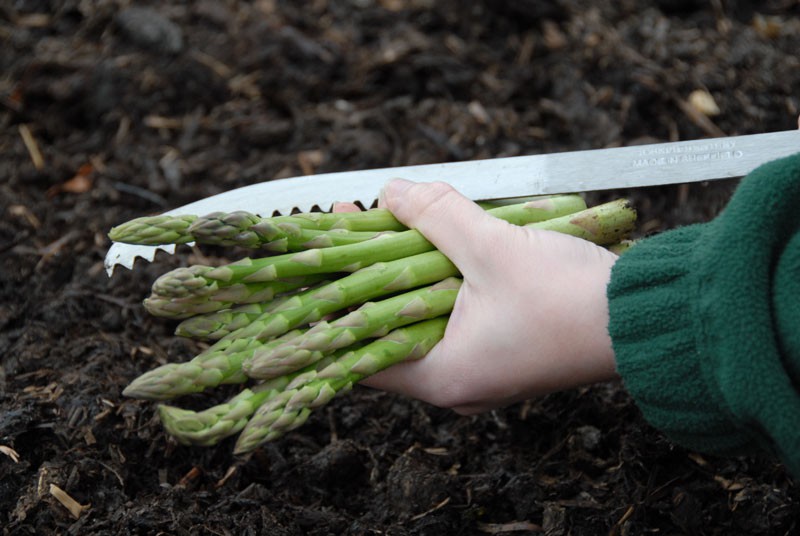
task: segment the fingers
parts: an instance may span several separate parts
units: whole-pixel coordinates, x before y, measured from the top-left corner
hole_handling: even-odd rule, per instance
[[[382,195],[382,204],[392,212],[396,218],[409,227],[418,230],[455,264],[466,277],[470,273],[475,274],[485,262],[498,237],[508,232],[508,225],[489,215],[476,204],[460,194],[447,184],[439,182],[425,183],[415,183],[401,179],[395,179],[385,184]]]

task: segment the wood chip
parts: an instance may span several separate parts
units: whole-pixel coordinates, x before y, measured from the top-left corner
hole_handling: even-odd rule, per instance
[[[51,198],[60,193],[71,193],[76,194],[85,193],[92,189],[93,183],[91,176],[94,171],[94,166],[90,163],[85,163],[78,169],[72,178],[60,184],[54,185],[46,191],[46,195]]]
[[[298,163],[304,175],[313,175],[317,167],[323,163],[325,155],[321,150],[306,150],[298,153],[297,157]]]
[[[711,117],[719,115],[721,112],[719,107],[711,94],[705,90],[699,89],[691,92],[688,98],[688,103],[696,110],[700,113],[706,116]]]
[[[16,463],[18,463],[20,458],[19,454],[12,448],[4,445],[0,445],[0,453],[4,454],[12,459]]]
[[[20,135],[36,170],[43,170],[45,166],[45,160],[29,127],[25,124],[20,124],[18,128]]]
[[[201,470],[196,466],[195,466],[181,478],[176,486],[185,487],[190,483],[198,478],[201,474]]]
[[[215,488],[219,488],[225,485],[225,484],[237,471],[237,466],[232,464],[227,470],[223,477],[215,483]]]
[[[22,205],[11,205],[8,209],[8,213],[13,216],[17,217],[21,217],[25,219],[31,227],[38,230],[41,226],[41,222],[32,211],[29,210],[26,206]]]
[[[82,513],[90,507],[90,505],[81,505],[66,492],[54,484],[50,484],[49,489],[49,493],[65,507],[75,519],[79,519]]]
[[[478,523],[478,529],[482,532],[493,534],[500,534],[512,532],[520,532],[524,531],[529,532],[543,532],[543,528],[541,526],[528,521],[513,521],[515,522],[501,523]]]
[[[451,499],[452,498],[448,497],[430,509],[426,511],[416,515],[411,518],[411,521],[416,521],[425,517],[449,504]]]

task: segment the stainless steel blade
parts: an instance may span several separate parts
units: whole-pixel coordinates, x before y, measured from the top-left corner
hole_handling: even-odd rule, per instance
[[[243,210],[267,216],[276,212],[287,214],[294,210],[309,211],[316,207],[328,211],[335,202],[348,201],[371,205],[387,180],[399,177],[419,182],[445,181],[473,200],[499,199],[536,195],[640,187],[738,177],[743,176],[765,162],[800,152],[800,130],[615,148],[425,165],[342,172],[275,180],[239,188],[191,203],[165,213],[205,215],[217,211]],[[152,262],[158,249],[173,253],[175,246],[153,247],[113,243],[104,261],[109,275],[117,264],[132,268],[136,256]]]

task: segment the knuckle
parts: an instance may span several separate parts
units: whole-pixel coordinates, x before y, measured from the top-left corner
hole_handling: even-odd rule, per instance
[[[454,188],[448,184],[441,182],[434,182],[430,183],[419,183],[414,185],[410,192],[416,208],[416,216],[420,218],[431,219],[435,220],[441,218],[443,213],[447,213],[450,207],[457,203],[460,197]]]

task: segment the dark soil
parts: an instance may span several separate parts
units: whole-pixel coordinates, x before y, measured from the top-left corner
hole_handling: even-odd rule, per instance
[[[195,261],[189,252],[107,278],[102,266],[110,226],[244,184],[306,173],[568,150],[795,128],[800,102],[800,4],[789,0],[662,0],[603,2],[576,0],[417,0],[213,1],[150,3],[153,10],[124,10],[127,1],[0,1],[0,476],[0,524],[4,534],[526,534],[795,534],[800,516],[800,493],[783,467],[769,460],[715,458],[684,451],[646,424],[620,384],[561,393],[469,419],[401,397],[358,388],[315,415],[303,427],[244,460],[231,457],[232,441],[207,449],[175,446],[163,433],[151,404],[122,398],[121,390],[136,376],[160,364],[192,357],[198,345],[172,337],[172,324],[146,316],[140,304],[154,278],[171,267]],[[729,182],[603,194],[630,195],[640,210],[642,234],[713,218],[735,186]],[[686,99],[697,88],[710,91],[722,112],[711,119],[692,111]],[[86,507],[77,519],[52,495],[53,484]]]

